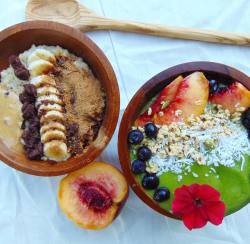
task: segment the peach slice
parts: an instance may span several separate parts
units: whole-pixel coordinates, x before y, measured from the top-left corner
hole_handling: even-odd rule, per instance
[[[221,105],[225,108],[227,109],[231,112],[235,112],[237,107],[238,106],[246,108],[250,106],[250,91],[246,88],[240,83],[238,82],[234,82],[228,87],[229,88],[221,91],[222,92],[212,94],[209,99],[210,102],[213,103]]]
[[[141,114],[137,120],[135,121],[135,125],[138,126],[142,126],[147,123],[152,121],[154,116],[159,112],[160,112],[162,108],[167,107],[168,105],[174,98],[176,96],[177,90],[183,78],[182,76],[179,76],[174,80],[162,90],[156,99],[150,107],[152,111],[152,113],[150,114],[148,114],[148,110]]]
[[[124,177],[118,169],[111,165],[101,162],[93,162],[81,169],[71,173],[61,180],[58,194],[59,204],[64,213],[74,222],[81,227],[87,229],[101,229],[111,224],[114,219],[118,214],[127,199],[128,193],[128,185]]]
[[[195,72],[185,78],[181,81],[174,99],[164,110],[155,115],[153,120],[155,124],[161,125],[165,124],[169,124],[173,122],[186,121],[186,119],[192,115],[198,116],[203,113],[208,99],[209,93],[209,83],[208,81],[202,72]]]

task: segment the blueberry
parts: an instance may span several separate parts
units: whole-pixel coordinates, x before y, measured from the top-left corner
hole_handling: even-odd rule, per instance
[[[250,129],[250,108],[248,108],[242,115],[242,116],[241,120],[244,127],[248,129]]]
[[[144,128],[145,129],[145,133],[148,138],[156,138],[158,131],[157,127],[152,123],[147,123]]]
[[[155,201],[160,202],[167,200],[170,198],[170,192],[167,188],[163,187],[159,187],[161,188],[156,189],[154,193],[153,198]]]
[[[211,94],[216,92],[218,88],[218,85],[216,80],[209,80],[209,91]]]
[[[217,81],[213,79],[211,80],[209,80],[209,85],[212,86],[218,83],[217,82]]]
[[[133,161],[132,164],[132,172],[137,175],[138,174],[144,173],[145,171],[146,166],[144,161],[142,161],[137,159]]]
[[[217,93],[219,88],[219,85],[217,81],[215,80],[209,80],[209,90],[210,94]]]
[[[155,175],[157,174],[145,174],[142,180],[142,184],[143,188],[148,189],[156,189],[158,187],[159,183],[159,178]]]
[[[131,131],[130,131],[128,135],[128,142],[131,144],[140,144],[138,143],[142,142],[143,138],[144,138],[143,134],[140,130],[136,129]]]
[[[141,146],[143,147],[138,148],[137,153],[137,158],[143,161],[149,160],[151,158],[152,154],[151,150],[147,147],[145,146]]]

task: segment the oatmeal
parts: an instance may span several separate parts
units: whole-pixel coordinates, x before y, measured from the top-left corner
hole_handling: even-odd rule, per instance
[[[93,74],[86,63],[80,58],[72,54],[67,50],[57,46],[34,45],[28,50],[16,56],[11,56],[9,59],[10,66],[1,72],[1,81],[8,91],[13,91],[19,98],[22,105],[21,111],[23,119],[21,140],[26,154],[29,159],[35,160],[39,159],[57,161],[62,161],[72,156],[82,153],[96,139],[103,118],[105,107],[105,94],[100,82]]]

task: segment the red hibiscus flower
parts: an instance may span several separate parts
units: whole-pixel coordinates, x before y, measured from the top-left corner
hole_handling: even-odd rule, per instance
[[[225,206],[224,202],[220,200],[220,193],[216,190],[210,186],[205,184],[202,185],[198,184],[193,184],[189,186],[184,185],[181,187],[176,189],[174,195],[174,199],[172,204],[172,208],[173,214],[177,215],[177,216],[181,217],[186,227],[190,230],[194,228],[200,228],[206,225],[209,220],[213,224],[217,225],[221,224],[224,216],[225,210]]]

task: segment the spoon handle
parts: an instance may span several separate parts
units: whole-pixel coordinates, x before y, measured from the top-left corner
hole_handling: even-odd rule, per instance
[[[181,39],[193,40],[207,42],[227,44],[238,45],[250,46],[250,35],[237,34],[233,33],[200,29],[183,27],[159,25],[147,24],[137,22],[133,22],[116,20],[109,19],[107,18],[99,17],[97,21],[95,21],[95,25],[93,21],[87,23],[82,21],[79,28],[85,31],[102,30],[112,30],[130,32],[165,37]]]

